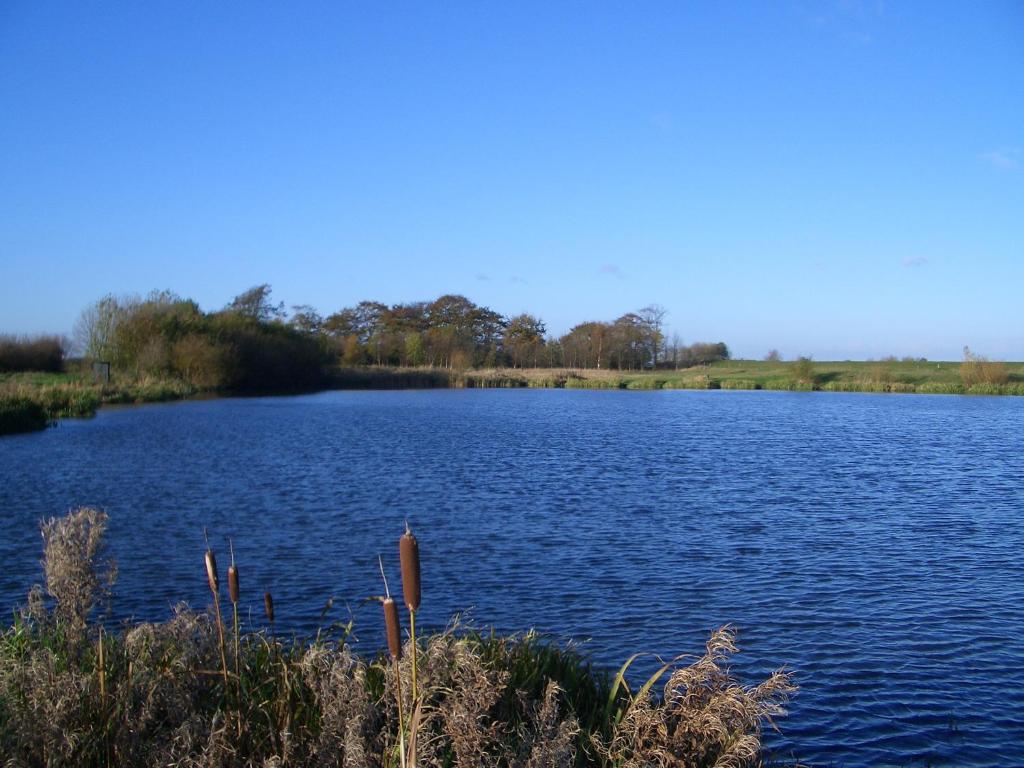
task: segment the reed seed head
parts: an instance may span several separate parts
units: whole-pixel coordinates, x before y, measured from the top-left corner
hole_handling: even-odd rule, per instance
[[[267,590],[264,594],[264,603],[265,613],[269,623],[274,624],[274,605],[272,596],[270,592]]]
[[[209,587],[214,594],[218,593],[219,583],[215,555],[211,549],[207,549],[205,555],[205,561]]]
[[[239,601],[239,590],[238,571],[236,566],[233,564],[229,566],[227,574],[228,576],[228,582],[229,596],[232,603],[237,605]]]
[[[409,610],[414,611],[419,609],[421,598],[420,563],[417,538],[412,534],[407,524],[405,533],[400,537],[399,544],[402,581],[404,601]]]
[[[401,634],[397,605],[392,597],[387,597],[383,601],[384,616],[388,647],[391,657],[396,660],[400,659],[402,651]]]

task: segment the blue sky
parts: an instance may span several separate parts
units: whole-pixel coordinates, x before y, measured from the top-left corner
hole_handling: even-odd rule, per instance
[[[0,332],[69,332],[81,308],[101,296],[169,288],[214,310],[254,283],[271,283],[277,299],[330,312],[368,297],[392,304],[459,292],[502,313],[535,312],[558,334],[584,319],[610,319],[653,302],[668,308],[667,324],[685,340],[725,340],[739,356],[761,357],[769,348],[826,359],[858,359],[892,354],[958,359],[963,345],[1000,359],[1024,360],[1024,3],[323,3],[40,3],[0,1]]]

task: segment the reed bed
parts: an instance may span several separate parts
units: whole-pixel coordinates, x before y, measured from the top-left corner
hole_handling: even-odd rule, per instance
[[[160,402],[183,399],[197,393],[192,387],[178,380],[144,377],[116,384],[101,385],[90,383],[86,378],[76,375],[51,375],[30,374],[4,377],[0,382],[0,435],[39,430],[64,418],[91,418],[102,404],[118,404]]]
[[[249,598],[234,560],[227,572],[227,597],[234,613],[230,643],[220,609],[221,583],[212,546],[204,556],[213,607],[200,613],[180,604],[166,622],[127,624],[110,632],[92,616],[109,599],[114,570],[104,554],[102,539],[108,520],[101,511],[82,509],[44,523],[44,587],[33,587],[26,605],[0,635],[0,752],[10,766],[313,766],[463,768],[490,766],[533,768],[676,766],[757,766],[762,728],[780,716],[794,688],[790,675],[781,670],[755,686],[742,687],[728,671],[728,659],[737,649],[730,627],[713,632],[700,656],[673,658],[633,691],[627,684],[632,658],[615,674],[595,668],[573,645],[557,645],[534,633],[504,638],[458,624],[423,635],[403,634],[397,603],[386,586],[382,599],[388,647],[369,657],[357,655],[349,644],[351,625],[319,632],[308,640],[278,638],[274,631],[274,604],[269,592]],[[413,626],[420,601],[419,543],[409,530],[399,539],[403,600]],[[251,601],[264,603],[268,625],[240,630],[237,610]]]

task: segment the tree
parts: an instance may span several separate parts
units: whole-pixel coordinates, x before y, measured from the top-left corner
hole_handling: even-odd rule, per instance
[[[651,365],[656,368],[660,359],[661,347],[664,337],[662,332],[663,322],[668,310],[657,304],[652,304],[639,310],[638,314],[643,325],[647,332],[648,342],[651,352]]]
[[[537,366],[539,353],[545,342],[544,338],[546,331],[543,321],[527,313],[523,313],[508,320],[504,335],[503,345],[514,367]]]
[[[605,361],[606,347],[611,328],[607,323],[597,322],[584,322],[575,326],[558,341],[563,353],[563,361],[566,366],[573,368],[601,368]]]
[[[76,349],[87,358],[94,360],[109,360],[115,330],[120,314],[120,306],[117,298],[112,295],[107,295],[84,309],[76,323],[73,333]]]
[[[321,315],[311,305],[296,305],[292,307],[293,313],[289,321],[290,325],[301,332],[312,335],[318,334],[323,330],[324,321]]]
[[[410,332],[405,335],[405,364],[411,366],[421,366],[425,361],[425,354],[422,336],[417,332]]]
[[[764,360],[768,362],[779,362],[782,360],[782,356],[778,350],[773,348],[765,355]]]
[[[965,386],[969,387],[979,384],[1001,385],[1007,382],[1009,377],[1004,363],[990,361],[987,357],[973,353],[966,345],[963,350],[964,359],[960,367],[960,376]]]
[[[364,354],[358,338],[354,333],[344,337],[342,357],[343,362],[347,365],[358,365],[364,361]]]
[[[269,322],[282,319],[285,314],[283,301],[277,304],[272,303],[270,299],[272,290],[270,284],[263,284],[253,287],[235,297],[224,310],[262,322]]]
[[[611,343],[609,349],[609,368],[613,363],[619,370],[628,369],[639,369],[645,366],[650,358],[649,338],[645,324],[639,315],[635,313],[627,313],[616,320],[611,329]]]
[[[816,381],[816,375],[811,356],[799,356],[793,366],[793,375],[795,380],[800,383],[813,385]]]

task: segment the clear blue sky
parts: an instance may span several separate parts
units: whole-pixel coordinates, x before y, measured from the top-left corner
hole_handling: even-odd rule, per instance
[[[613,318],[655,301],[669,309],[668,326],[686,340],[726,340],[737,355],[759,357],[772,347],[825,360],[901,354],[957,359],[964,344],[998,359],[1024,359],[1024,3],[524,3],[47,3],[0,1],[0,332],[69,332],[82,307],[103,295],[169,288],[214,310],[252,284],[270,282],[277,299],[330,312],[368,297],[392,304],[459,292],[502,313],[535,312],[558,334],[581,320]]]

